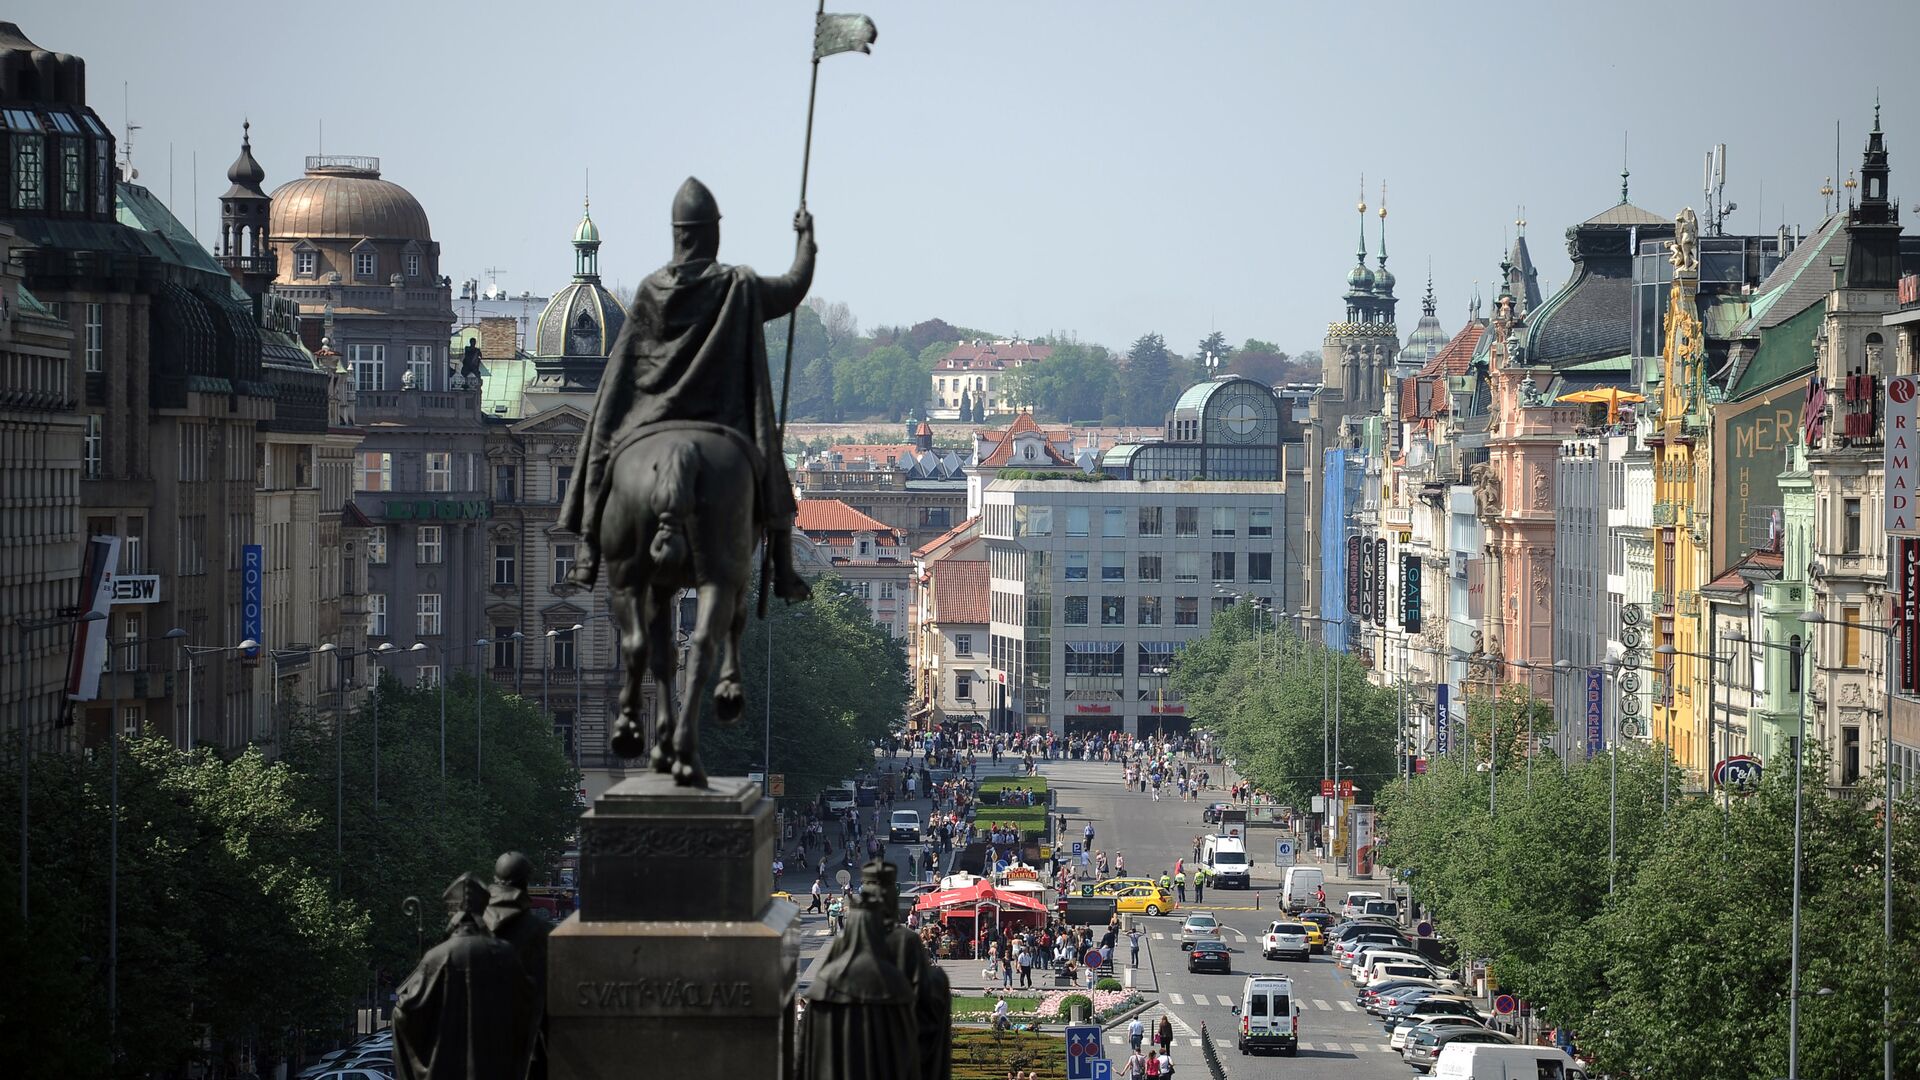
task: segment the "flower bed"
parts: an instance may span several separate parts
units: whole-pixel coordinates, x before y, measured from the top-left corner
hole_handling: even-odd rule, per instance
[[[1063,1023],[1069,1018],[1061,1013],[1062,1002],[1071,995],[1091,999],[1093,1015],[1090,1022],[1099,1022],[1139,1003],[1142,996],[1135,990],[1106,991],[1077,988],[1052,990],[1039,994],[992,990],[981,996],[955,997],[953,1020],[960,1023],[972,1022],[983,1023],[992,1021],[993,1000],[1003,996],[1009,998],[1010,1020],[1017,1023]],[[1031,1001],[1031,1007],[1023,1009]]]

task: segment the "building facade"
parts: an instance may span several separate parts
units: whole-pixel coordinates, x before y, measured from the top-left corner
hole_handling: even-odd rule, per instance
[[[970,341],[957,345],[935,363],[932,371],[928,415],[934,418],[979,420],[1015,408],[1006,398],[1005,376],[1019,367],[1048,358],[1052,347],[1018,340]]]
[[[803,499],[799,502],[794,532],[805,537],[845,586],[866,604],[875,623],[895,639],[908,640],[913,564],[903,534],[835,499]]]

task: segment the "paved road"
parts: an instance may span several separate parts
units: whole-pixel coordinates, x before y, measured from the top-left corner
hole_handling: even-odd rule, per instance
[[[1148,935],[1157,991],[1143,1019],[1154,1025],[1164,1011],[1171,1019],[1176,1033],[1174,1057],[1181,1076],[1204,1076],[1197,1039],[1202,1023],[1213,1036],[1230,1078],[1307,1077],[1328,1080],[1403,1080],[1414,1075],[1390,1046],[1380,1024],[1354,1004],[1354,988],[1325,955],[1307,961],[1265,961],[1258,953],[1258,939],[1274,916],[1280,887],[1270,858],[1275,830],[1255,826],[1247,847],[1255,860],[1253,889],[1209,891],[1205,900],[1188,908],[1215,912],[1225,926],[1223,938],[1233,953],[1233,974],[1188,974],[1177,936],[1181,917],[1138,918]],[[1106,763],[1052,762],[1042,767],[1057,791],[1057,811],[1066,813],[1075,836],[1089,817],[1096,826],[1096,847],[1125,854],[1129,874],[1157,873],[1183,857],[1191,862],[1193,837],[1205,830],[1199,814],[1208,799],[1187,803],[1125,791],[1118,778],[1119,767]],[[1301,1049],[1296,1057],[1238,1054],[1232,1046],[1239,1019],[1231,1012],[1246,974],[1283,973],[1293,977],[1301,1007]],[[1109,1033],[1109,1057],[1125,1058],[1124,1035]],[[1345,887],[1329,882],[1329,901],[1344,897]]]

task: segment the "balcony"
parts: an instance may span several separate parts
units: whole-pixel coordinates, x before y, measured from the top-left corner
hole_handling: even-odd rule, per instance
[[[451,314],[450,293],[445,289],[372,284],[336,285],[316,281],[311,284],[275,285],[274,293],[296,301],[306,308],[320,309],[330,304],[336,309],[363,309],[384,312],[419,312],[424,314],[445,316]]]
[[[463,421],[478,425],[480,418],[480,394],[469,391],[360,391],[356,397],[356,408],[360,422],[403,420],[420,420]]]

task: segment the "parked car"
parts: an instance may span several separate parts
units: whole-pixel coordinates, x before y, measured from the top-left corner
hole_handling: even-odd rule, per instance
[[[1417,1073],[1429,1073],[1444,1047],[1452,1043],[1473,1044],[1512,1044],[1515,1040],[1505,1033],[1489,1029],[1478,1029],[1470,1027],[1431,1028],[1410,1033],[1402,1053],[1404,1061]]]
[[[1299,960],[1309,960],[1311,956],[1310,924],[1295,922],[1277,921],[1271,923],[1262,941],[1262,954],[1265,959],[1274,960],[1287,955]]]
[[[1365,906],[1368,901],[1377,901],[1383,898],[1380,893],[1371,891],[1351,891],[1346,896],[1341,908],[1341,914],[1351,918],[1359,916],[1365,912]]]
[[[1190,913],[1182,924],[1180,932],[1181,948],[1186,949],[1199,941],[1221,941],[1222,933],[1217,917],[1210,912],[1196,911]]]
[[[1433,997],[1459,996],[1456,991],[1447,990],[1437,986],[1410,986],[1376,996],[1367,1006],[1367,1011],[1383,1019],[1397,1009],[1404,1009],[1410,1013],[1415,1005]]]
[[[1227,946],[1217,941],[1196,941],[1188,950],[1188,972],[1198,972],[1204,970],[1210,970],[1225,974],[1231,974],[1231,952]]]
[[[1115,908],[1119,913],[1155,916],[1172,911],[1175,906],[1172,893],[1157,886],[1135,886],[1114,896]]]
[[[1204,808],[1202,814],[1203,823],[1211,824],[1220,822],[1220,811],[1232,808],[1232,804],[1224,801],[1217,801],[1211,803]]]
[[[1585,1080],[1585,1074],[1564,1051],[1551,1047],[1532,1045],[1499,1045],[1470,1040],[1465,1035],[1446,1042],[1434,1064],[1434,1075],[1443,1080],[1503,1080],[1516,1076],[1537,1077],[1541,1080]]]
[[[1093,885],[1093,896],[1116,896],[1133,888],[1154,886],[1156,882],[1152,879],[1139,877],[1116,877],[1103,880]]]
[[[1446,1028],[1463,1028],[1486,1029],[1486,1024],[1481,1019],[1450,1014],[1433,1014],[1416,1012],[1402,1020],[1393,1027],[1390,1042],[1392,1049],[1402,1051],[1413,1032],[1421,1030],[1438,1030]]]
[[[1405,1001],[1384,1011],[1381,1015],[1384,1029],[1390,1033],[1400,1020],[1416,1014],[1465,1016],[1476,1019],[1482,1018],[1472,1000],[1461,996],[1436,994],[1428,995],[1416,1001]]]

